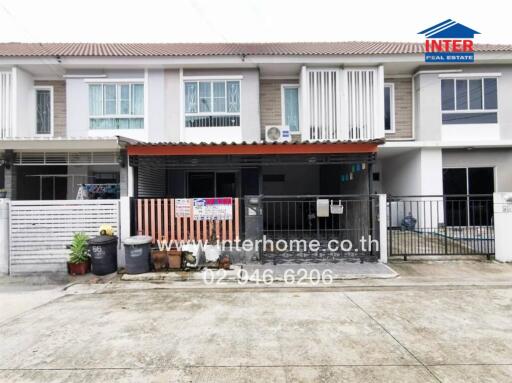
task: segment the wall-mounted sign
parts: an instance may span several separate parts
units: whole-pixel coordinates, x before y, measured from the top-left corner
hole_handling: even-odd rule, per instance
[[[175,199],[175,217],[178,218],[189,218],[191,215],[192,200],[190,199]]]
[[[194,199],[193,210],[193,216],[194,220],[232,220],[232,197],[227,197],[225,198],[198,198]]]

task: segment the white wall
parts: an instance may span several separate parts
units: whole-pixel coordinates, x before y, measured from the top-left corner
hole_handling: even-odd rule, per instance
[[[19,68],[15,67],[13,68],[14,106],[14,111],[13,115],[14,119],[13,123],[14,129],[14,136],[19,137],[32,137],[36,136],[36,124],[35,97],[34,80],[31,74]]]
[[[182,100],[179,70],[166,70],[165,75],[165,103],[168,108],[165,113],[166,137],[173,141],[198,142],[237,142],[246,141],[251,142],[260,140],[259,86],[259,71],[255,69],[184,69],[183,76],[230,76],[237,75],[242,76],[241,85],[241,128],[184,128],[183,114],[181,112],[184,108]]]
[[[118,135],[134,139],[146,141],[148,137],[148,128],[142,129],[102,130],[89,130],[89,99],[88,82],[83,78],[67,78],[66,83],[67,123],[67,133],[68,137],[110,137]],[[113,79],[132,79],[145,80],[145,75],[143,70],[134,70],[88,71],[72,71],[66,74],[107,74],[106,80]],[[145,103],[153,101],[146,99],[148,94],[152,94],[145,83]],[[163,98],[163,86],[160,98]],[[154,83],[151,75],[150,84]],[[154,117],[158,122],[158,116]]]
[[[391,202],[391,210],[390,223],[394,226],[399,225],[404,216],[410,213],[417,219],[417,228],[431,228],[444,221],[442,198],[433,196],[443,195],[442,170],[442,154],[441,149],[419,149],[409,151],[402,154],[386,158],[381,161],[382,171],[382,192],[395,196],[410,196],[399,198],[399,202]]]
[[[441,195],[443,191],[442,176],[442,153],[441,149],[430,149],[424,148],[418,149],[410,150],[400,154],[379,159],[380,165],[382,170],[381,177],[382,192],[393,195]]]
[[[416,110],[415,108],[416,139],[427,141],[433,140],[456,141],[462,141],[473,140],[477,143],[484,140],[512,139],[512,108],[509,107],[512,96],[512,67],[500,65],[470,65],[472,66],[450,67],[450,69],[459,69],[463,71],[455,75],[467,73],[500,73],[498,80],[498,124],[443,125],[442,124],[441,97],[441,79],[438,73],[425,73],[417,75],[415,83]]]

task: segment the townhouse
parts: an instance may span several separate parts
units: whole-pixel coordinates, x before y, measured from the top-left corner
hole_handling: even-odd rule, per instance
[[[512,190],[512,109],[509,105],[512,82],[512,45],[476,45],[474,64],[425,64],[422,43],[343,42],[333,43],[181,44],[44,44],[0,43],[0,149],[1,157],[0,184],[12,200],[56,200],[84,198],[200,198],[242,197],[250,195],[298,196],[390,194],[416,196],[470,195]]]

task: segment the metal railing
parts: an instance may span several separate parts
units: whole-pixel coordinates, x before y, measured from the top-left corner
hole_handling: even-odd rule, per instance
[[[388,247],[390,256],[402,256],[406,260],[408,255],[485,255],[489,256],[494,253],[494,247],[493,196],[488,194],[472,195],[455,195],[396,196],[388,197]]]
[[[379,240],[378,225],[378,197],[369,195],[302,195],[290,196],[263,196],[262,200],[263,222],[263,234],[266,239],[290,241],[318,241],[320,245],[319,251],[302,250],[288,248],[285,252],[263,250],[264,256],[274,258],[292,258],[296,261],[301,258],[321,260],[347,258],[366,259],[377,256],[377,246],[369,246],[368,242],[362,246],[361,240]],[[329,200],[329,215],[321,218],[317,211],[317,203],[318,199]],[[334,251],[329,248],[329,241],[333,241],[333,247],[339,247]],[[345,240],[346,247],[335,246]],[[350,242],[351,248],[347,249]]]

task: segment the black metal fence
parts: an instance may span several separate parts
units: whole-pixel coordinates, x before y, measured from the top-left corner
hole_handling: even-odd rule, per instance
[[[390,256],[401,256],[405,259],[410,255],[488,255],[494,254],[494,224],[493,199],[492,195],[437,195],[433,196],[388,196],[388,247]]]
[[[379,234],[378,229],[378,197],[367,195],[301,195],[297,196],[264,196],[262,200],[263,222],[263,234],[265,238],[274,242],[279,241],[288,243],[285,251],[266,246],[263,250],[263,261],[271,261],[275,263],[290,262],[323,262],[327,260],[334,262],[350,259],[360,261],[377,259]],[[318,206],[319,200],[327,204],[327,214],[322,214]],[[311,241],[318,241],[318,250],[304,244],[317,244]]]

